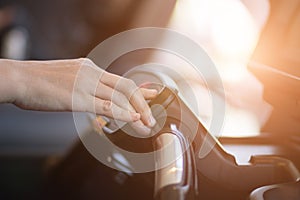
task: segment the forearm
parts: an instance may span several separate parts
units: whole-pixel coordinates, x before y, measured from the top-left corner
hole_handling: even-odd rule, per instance
[[[19,92],[17,92],[21,89],[19,85],[21,80],[20,75],[20,67],[22,67],[18,65],[22,65],[22,61],[16,61],[4,59],[0,59],[0,103],[13,103],[17,97]]]
[[[155,122],[145,98],[153,98],[157,95],[157,91],[149,89],[137,87],[133,81],[104,71],[97,66],[89,59],[77,59],[49,61],[19,61],[0,59],[0,103],[12,103],[21,108],[31,110],[54,111],[68,111],[89,112],[107,116],[120,120],[137,123],[135,127],[154,126]],[[149,133],[151,129],[147,128],[145,132]]]

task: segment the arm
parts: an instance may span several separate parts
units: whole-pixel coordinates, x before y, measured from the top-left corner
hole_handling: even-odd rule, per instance
[[[18,96],[18,92],[20,88],[18,85],[19,73],[16,68],[14,64],[14,63],[9,60],[4,59],[0,59],[0,103],[13,103],[17,97]]]
[[[24,109],[50,111],[75,111],[90,112],[114,118],[122,121],[133,122],[141,121],[145,125],[149,127],[154,125],[155,121],[152,116],[150,109],[144,99],[156,97],[157,91],[137,87],[132,81],[105,71],[96,66],[91,60],[82,58],[80,59],[49,61],[17,61],[0,59],[0,103],[13,103],[17,106]]]

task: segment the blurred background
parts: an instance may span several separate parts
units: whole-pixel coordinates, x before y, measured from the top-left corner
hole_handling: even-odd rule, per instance
[[[259,34],[268,17],[269,11],[269,2],[265,0],[259,1],[241,0],[214,0],[210,1],[200,0],[168,0],[163,2],[155,1],[114,0],[110,1],[103,0],[75,1],[37,1],[25,0],[21,1],[8,1],[1,4],[1,57],[16,59],[56,59],[86,57],[91,50],[102,41],[115,34],[128,29],[147,26],[166,27],[183,33],[198,43],[205,49],[216,65],[223,79],[228,103],[226,113],[226,121],[222,135],[235,136],[246,136],[258,134],[260,126],[264,123],[270,113],[270,108],[262,99],[262,86],[247,70],[247,64],[258,40]],[[172,57],[166,54],[160,55],[147,54],[141,58],[138,52],[125,59],[118,62],[125,69],[124,65],[131,66],[148,62],[155,57],[155,61],[184,69],[184,63],[178,59],[170,63]]]
[[[289,113],[281,112],[275,116],[273,107],[263,99],[264,85],[249,70],[249,63],[256,61],[260,63],[271,65],[287,73],[300,75],[294,66],[299,63],[299,33],[300,5],[298,0],[277,1],[273,0],[133,0],[46,0],[41,1],[27,0],[0,0],[0,57],[24,60],[33,59],[37,60],[60,59],[86,57],[91,50],[102,41],[115,34],[129,29],[141,27],[164,27],[172,29],[184,34],[201,45],[212,59],[218,69],[224,85],[226,97],[226,114],[223,129],[219,136],[226,137],[244,137],[259,136],[262,130],[276,130],[281,133],[288,129],[298,133],[298,118],[290,117]],[[0,182],[0,187],[8,190],[0,190],[0,198],[5,197],[10,189],[17,187],[24,193],[32,190],[39,182],[39,177],[34,175],[44,169],[39,166],[46,161],[51,163],[51,157],[63,155],[73,144],[78,139],[71,113],[50,113],[23,111],[11,105],[0,105],[0,175],[5,181]],[[120,65],[119,69],[112,72],[120,74],[132,66],[154,61],[184,70],[186,64],[165,53],[150,52],[146,50],[133,53],[117,60],[113,65]],[[208,124],[212,114],[205,108],[207,103],[203,99],[202,117]],[[294,98],[293,102],[295,106],[288,109],[296,111],[299,101]],[[34,183],[29,185],[25,177],[24,182],[20,181],[22,176],[26,177],[31,176],[30,181]],[[281,95],[272,92],[270,99],[276,99]],[[9,173],[14,173],[17,179],[11,178]],[[287,124],[278,128],[273,124]],[[201,88],[197,97],[201,101]],[[282,121],[282,118],[293,120]]]

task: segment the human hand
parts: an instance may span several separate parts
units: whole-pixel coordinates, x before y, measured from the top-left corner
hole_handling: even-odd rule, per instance
[[[137,125],[145,125],[149,127],[154,126],[155,122],[150,109],[145,99],[149,99],[154,98],[157,94],[156,90],[141,88],[137,87],[133,81],[107,72],[99,68],[91,60],[84,58],[79,59],[50,61],[14,61],[13,65],[18,73],[18,78],[16,82],[17,88],[17,92],[12,102],[19,107],[24,109],[48,111],[71,111],[90,112],[110,117],[119,120],[127,122],[132,122]]]

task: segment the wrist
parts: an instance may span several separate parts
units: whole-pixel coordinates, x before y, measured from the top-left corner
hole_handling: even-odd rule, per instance
[[[0,103],[14,103],[20,94],[21,89],[22,91],[21,76],[22,78],[21,73],[20,71],[22,67],[18,66],[21,65],[22,61],[15,61],[3,59],[0,59],[0,90],[1,94],[0,99]]]

